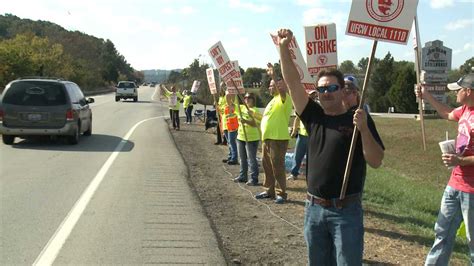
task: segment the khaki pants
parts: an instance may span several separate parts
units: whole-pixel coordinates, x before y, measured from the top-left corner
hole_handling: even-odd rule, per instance
[[[288,140],[273,140],[267,139],[263,141],[263,157],[262,161],[265,174],[263,186],[270,197],[275,197],[275,193],[287,200],[286,185],[285,157],[288,145]]]

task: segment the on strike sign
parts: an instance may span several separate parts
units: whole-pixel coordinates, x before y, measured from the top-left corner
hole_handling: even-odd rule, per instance
[[[219,42],[212,46],[208,51],[214,63],[217,68],[220,75],[226,84],[228,90],[230,94],[245,93],[242,80],[239,69],[237,63],[237,70],[235,67],[235,63],[233,64],[230,60],[221,42]],[[237,85],[238,91],[235,88],[231,80],[232,78]]]
[[[346,34],[382,41],[392,42],[402,44],[406,44],[408,40],[409,35],[417,8],[418,0],[353,0],[346,30]]]
[[[217,90],[215,80],[213,68],[208,68],[207,70],[206,68],[206,73],[209,86],[210,91],[212,95],[216,94],[217,92]]]
[[[294,62],[300,77],[300,80],[306,91],[308,92],[316,89],[315,81],[309,73],[305,62],[304,61],[301,51],[294,35],[292,40],[289,45],[289,48],[293,62]],[[279,53],[279,36],[271,34],[270,35],[276,47]]]
[[[321,24],[314,26],[305,26],[306,51],[307,65],[309,74],[314,75],[324,68],[337,68],[337,59],[336,36],[336,26],[334,22],[330,24]]]

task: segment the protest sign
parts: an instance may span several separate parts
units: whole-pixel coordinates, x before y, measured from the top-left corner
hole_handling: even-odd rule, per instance
[[[411,28],[416,12],[418,0],[392,0],[388,1],[378,0],[367,0],[363,1],[357,0],[352,1],[351,9],[346,30],[346,35],[352,35],[375,40],[391,42],[402,44],[407,43]]]
[[[307,92],[314,90],[316,90],[316,86],[314,78],[309,74],[306,64],[304,61],[301,51],[295,37],[293,35],[293,40],[290,42],[289,47],[293,62],[294,62],[300,77],[301,82],[303,86]],[[280,53],[279,42],[279,37],[270,33],[271,38],[277,49],[278,53]]]
[[[234,64],[230,60],[221,42],[219,41],[210,48],[208,52],[212,59],[220,75],[226,84],[228,92],[231,94],[245,93],[243,86],[243,84],[239,70],[235,68]],[[237,91],[233,85],[231,79],[234,79],[239,90]],[[239,77],[241,85],[237,84]]]
[[[217,93],[217,90],[215,81],[214,72],[213,68],[208,68],[207,70],[206,68],[206,72],[209,88],[212,95],[213,93],[213,95]]]
[[[334,22],[330,24],[321,24],[314,26],[306,26],[305,29],[306,53],[308,72],[312,75],[316,75],[320,70],[328,68],[337,68],[337,56],[336,33],[336,26]]]
[[[200,86],[200,84],[201,82],[197,80],[194,80],[191,90],[192,93],[196,93],[198,90]]]

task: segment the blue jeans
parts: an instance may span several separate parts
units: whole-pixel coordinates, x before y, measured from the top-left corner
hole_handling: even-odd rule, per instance
[[[293,160],[293,166],[291,170],[291,174],[296,177],[299,175],[300,168],[302,161],[304,157],[307,152],[307,148],[308,138],[309,137],[298,134],[296,141],[295,148],[295,150]]]
[[[306,200],[304,227],[304,235],[307,245],[309,265],[362,265],[364,228],[363,225],[363,211],[360,201],[353,202],[341,209],[334,207],[323,207]]]
[[[192,115],[193,105],[189,105],[185,110],[186,118],[186,122],[187,122],[191,123],[192,121]]]
[[[474,234],[474,194],[471,194],[459,191],[447,185],[444,192],[438,217],[435,227],[435,240],[433,245],[426,258],[425,265],[448,265],[450,256],[453,249],[457,231],[463,219],[466,227],[466,234],[470,251],[471,264],[474,264],[474,243],[472,237]]]
[[[225,130],[224,132],[228,143],[229,151],[228,157],[228,161],[237,162],[237,142],[236,144],[237,135],[238,131],[234,131],[230,132],[227,130]]]
[[[246,141],[237,140],[238,153],[240,160],[240,169],[239,178],[242,180],[248,180],[248,169],[250,164],[250,176],[253,183],[257,184],[258,180],[259,168],[256,156],[259,142],[258,140],[256,141],[244,142]]]

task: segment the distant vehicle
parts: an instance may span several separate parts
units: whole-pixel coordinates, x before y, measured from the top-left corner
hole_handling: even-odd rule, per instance
[[[138,99],[138,88],[134,82],[130,81],[120,81],[117,86],[116,91],[115,101],[117,102],[121,99],[133,99],[136,103]]]
[[[10,145],[14,143],[16,137],[23,138],[40,135],[53,136],[66,136],[67,140],[69,144],[78,144],[81,132],[86,136],[92,135],[92,112],[88,104],[95,102],[93,98],[85,98],[79,86],[73,82],[49,78],[25,78],[12,81],[6,87],[0,100],[0,132],[4,144]]]

